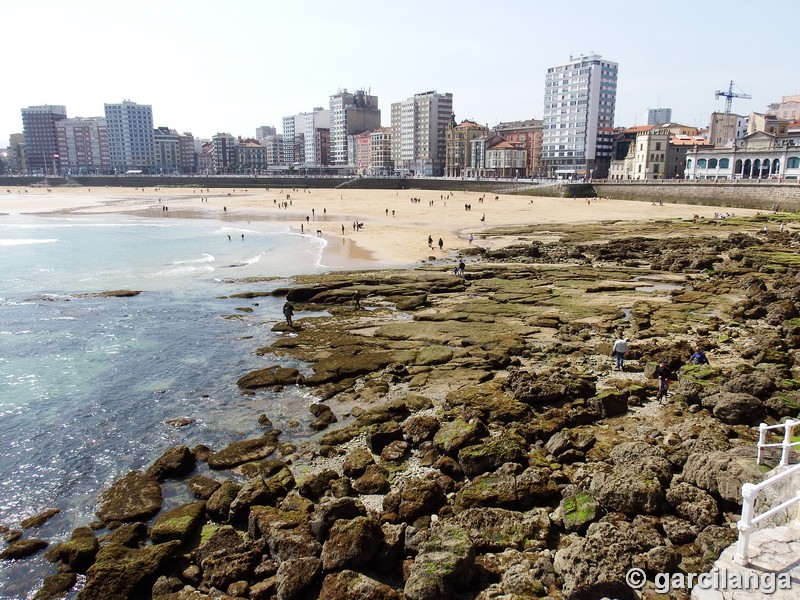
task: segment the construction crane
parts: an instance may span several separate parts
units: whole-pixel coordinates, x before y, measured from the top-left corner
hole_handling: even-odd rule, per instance
[[[730,114],[732,106],[732,102],[733,98],[751,99],[752,97],[750,95],[742,93],[734,93],[733,89],[734,87],[734,82],[732,79],[729,84],[729,87],[727,92],[719,90],[715,91],[715,99],[717,99],[721,96],[726,98],[725,111],[725,115]]]
[[[731,111],[733,98],[752,99],[750,95],[742,93],[736,93],[733,91],[734,87],[734,81],[731,79],[727,92],[719,90],[715,91],[715,99],[717,99],[721,96],[726,98],[725,111],[725,116],[723,119],[723,131],[722,140],[726,145],[731,139],[729,135],[730,124],[731,125],[729,116]]]

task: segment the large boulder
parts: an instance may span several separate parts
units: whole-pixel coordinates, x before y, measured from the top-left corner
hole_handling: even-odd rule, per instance
[[[49,543],[45,540],[39,539],[18,539],[11,542],[0,554],[0,560],[11,560],[25,558],[47,547]]]
[[[295,485],[294,477],[290,469],[283,464],[278,471],[267,477],[260,476],[254,477],[245,484],[230,504],[229,517],[232,522],[246,520],[251,506],[256,505],[273,505],[280,499],[284,498]]]
[[[598,501],[590,494],[586,492],[581,492],[568,496],[562,499],[558,507],[551,516],[553,522],[559,525],[568,533],[578,532],[581,533],[585,531],[591,523],[598,519],[601,512]]]
[[[397,491],[389,494],[384,498],[383,507],[385,511],[396,514],[401,521],[411,523],[420,516],[433,514],[445,503],[446,499],[443,490],[438,482],[434,479],[417,477],[406,480]]]
[[[761,421],[765,412],[764,403],[756,397],[748,393],[721,392],[706,397],[701,400],[703,406],[712,410],[713,416],[727,424],[753,424]]]
[[[359,516],[352,519],[341,519],[335,522],[329,533],[328,538],[323,545],[321,557],[324,571],[329,572],[349,568],[357,569],[369,563],[381,545],[383,538],[383,532],[378,522],[371,518],[364,516]]]
[[[322,563],[318,558],[307,557],[288,559],[281,563],[276,574],[277,582],[277,600],[292,600],[299,597],[317,581],[322,571]]]
[[[310,530],[320,542],[325,540],[331,527],[337,520],[344,519],[351,519],[366,516],[367,512],[361,501],[348,497],[344,497],[321,502],[316,505],[314,512],[309,523]]]
[[[499,435],[494,436],[477,444],[461,448],[458,453],[458,460],[463,471],[469,478],[480,474],[493,471],[508,462],[517,463],[527,467],[527,444],[523,438],[513,433],[505,432]]]
[[[618,445],[609,455],[613,465],[611,471],[597,470],[592,479],[589,491],[606,510],[622,512],[628,514],[658,514],[665,500],[665,489],[672,477],[672,466],[662,449],[640,442],[629,442]]]
[[[717,451],[709,453],[702,452],[690,454],[685,464],[682,476],[683,480],[700,488],[729,502],[742,505],[741,490],[744,483],[758,483],[763,480],[764,474],[755,462],[754,450],[750,446],[742,448],[735,448],[725,451]]]
[[[402,600],[402,594],[389,586],[364,575],[350,570],[345,570],[338,573],[333,573],[325,576],[319,596],[319,600]]]
[[[695,486],[685,482],[672,484],[667,491],[666,497],[667,501],[674,509],[677,515],[701,528],[716,524],[719,518],[719,509],[717,503],[711,495]]]
[[[243,486],[231,480],[225,480],[212,494],[207,501],[206,506],[207,515],[219,522],[224,522],[228,520],[230,513],[230,508]]]
[[[449,522],[432,528],[430,537],[422,546],[411,567],[404,589],[405,599],[410,600],[427,600],[453,598],[455,589],[468,587],[472,576],[475,559],[475,549],[467,530]]]
[[[642,527],[623,521],[611,523],[602,521],[590,525],[584,538],[571,534],[562,539],[555,556],[554,568],[562,580],[562,595],[567,600],[583,600],[589,598],[611,597],[626,600],[634,600],[639,596],[626,582],[626,574],[631,567],[647,568],[646,555],[652,548],[664,546],[656,530],[647,526]]]
[[[110,598],[142,598],[149,597],[153,584],[174,560],[178,553],[181,544],[177,540],[143,548],[130,548],[116,544],[105,545],[98,551],[95,563],[87,570],[85,586],[79,595],[82,600],[106,600]]]
[[[241,440],[233,442],[221,450],[213,453],[208,458],[207,463],[210,469],[229,469],[245,463],[257,461],[267,457],[274,451],[277,446],[278,431],[271,430],[259,438]]]
[[[84,573],[93,563],[99,548],[99,542],[90,527],[81,527],[74,530],[69,540],[55,546],[46,552],[45,557],[48,561],[63,563],[71,572]]]
[[[163,481],[168,478],[175,477],[181,477],[190,473],[195,468],[196,458],[187,446],[183,445],[171,447],[147,469],[146,474],[155,478],[159,481]]]
[[[501,551],[507,548],[525,549],[537,545],[544,545],[550,534],[550,522],[546,509],[540,508],[525,512],[514,511],[498,508],[487,507],[468,509],[458,514],[455,522],[462,527],[467,530],[477,551],[482,553]]]
[[[442,423],[439,429],[433,437],[433,441],[437,449],[442,453],[452,456],[456,456],[459,450],[468,445],[478,442],[482,437],[486,436],[488,432],[484,424],[479,419],[473,419],[468,422],[461,419],[457,419],[453,421]]]
[[[132,471],[116,482],[107,490],[100,497],[96,514],[104,523],[119,522],[146,521],[159,512],[162,505],[162,494],[160,484],[156,478],[138,471]]]
[[[494,472],[477,476],[462,487],[456,494],[453,509],[457,512],[471,508],[486,507],[495,507],[513,510],[526,510],[534,506],[546,505],[559,496],[558,487],[550,477],[551,471],[546,468],[530,467],[524,470],[514,463],[507,463]]]
[[[253,371],[243,376],[237,381],[237,385],[243,388],[250,389],[288,385],[299,384],[303,383],[303,377],[297,369],[277,366],[272,366],[265,368]]]
[[[160,514],[153,525],[150,536],[153,542],[157,544],[172,540],[187,541],[199,526],[205,514],[205,502],[197,502],[186,504]]]

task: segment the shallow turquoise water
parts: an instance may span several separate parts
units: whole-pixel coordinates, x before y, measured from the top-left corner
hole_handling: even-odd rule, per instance
[[[281,319],[281,299],[265,297],[254,300],[219,298],[239,291],[266,290],[285,284],[285,280],[255,284],[236,283],[237,278],[287,275],[325,270],[319,264],[323,241],[317,237],[294,235],[282,226],[266,223],[220,223],[213,221],[143,219],[124,215],[80,216],[8,216],[0,217],[0,482],[0,524],[14,527],[23,518],[54,506],[63,511],[38,531],[26,532],[26,537],[59,538],[92,520],[98,492],[130,469],[146,467],[168,447],[177,443],[217,446],[257,432],[256,417],[265,411],[279,427],[283,419],[306,418],[310,398],[291,391],[279,397],[266,394],[243,397],[235,384],[236,378],[270,360],[255,355],[254,350],[270,343],[272,323]],[[0,564],[0,598],[25,598],[54,569],[39,556],[21,562]],[[93,298],[82,294],[115,289],[141,289],[141,295],[127,298]],[[196,422],[179,430],[164,425],[165,419],[188,416]],[[224,319],[245,305],[255,311],[242,319]]]

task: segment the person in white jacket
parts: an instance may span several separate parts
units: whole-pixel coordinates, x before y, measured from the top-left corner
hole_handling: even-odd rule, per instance
[[[628,350],[628,340],[621,337],[614,342],[612,350],[612,354],[616,359],[616,370],[621,371],[623,370],[623,366],[624,360],[625,355]]]

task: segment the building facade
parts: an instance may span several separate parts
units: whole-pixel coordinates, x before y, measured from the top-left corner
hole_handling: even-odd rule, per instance
[[[112,167],[118,172],[132,170],[148,172],[155,168],[155,148],[152,109],[151,105],[141,105],[127,100],[117,104],[105,104],[105,117],[107,124]]]
[[[323,129],[330,130],[330,111],[325,110],[321,107],[315,107],[311,113],[302,113],[303,120],[304,140],[304,158],[303,165],[320,166],[328,164],[330,153],[329,148],[323,146],[324,142],[330,137],[324,134],[320,135],[318,131]]]
[[[188,174],[193,174],[198,172],[197,165],[197,152],[195,148],[195,140],[193,135],[187,131],[178,135],[179,149],[179,169],[181,173]]]
[[[527,151],[521,143],[515,143],[505,140],[485,150],[485,169],[488,176],[498,178],[516,178],[525,177],[527,173]]]
[[[25,155],[25,151],[24,134],[20,133],[10,135],[9,139],[8,152],[9,168],[12,174],[19,174],[27,172],[27,165]]]
[[[618,64],[604,59],[600,55],[593,54],[570,59],[568,63],[548,68],[545,81],[543,124],[542,159],[551,176],[569,178],[588,178],[591,170],[598,177],[606,177],[611,158],[611,146],[617,87]]]
[[[58,142],[58,152],[61,163],[61,172],[68,175],[99,174],[108,173],[111,169],[110,150],[106,122],[101,116],[92,118],[70,118],[59,120],[56,124],[56,130]]]
[[[645,125],[662,125],[672,121],[672,108],[657,108],[655,109],[649,109],[645,114]]]
[[[237,173],[256,174],[262,173],[267,168],[266,151],[266,147],[255,139],[239,139],[237,143]]]
[[[176,130],[165,127],[159,127],[154,130],[155,162],[154,166],[158,173],[169,174],[180,172],[180,152],[179,135]]]
[[[470,166],[471,148],[471,140],[486,134],[487,127],[466,119],[457,125],[453,115],[445,131],[445,177],[462,177],[466,175],[467,170]]]
[[[374,131],[370,134],[371,146],[372,144],[371,153],[370,174],[377,176],[387,176],[392,174],[394,170],[394,164],[392,158],[392,129],[388,127]]]
[[[710,116],[708,132],[708,139],[713,145],[718,147],[727,146],[733,146],[737,140],[742,139],[747,133],[749,118],[744,116],[732,113],[714,112]]]
[[[228,174],[235,173],[238,167],[238,155],[237,157],[238,146],[237,139],[229,133],[219,133],[212,137],[212,169],[214,174]]]
[[[543,171],[541,162],[542,146],[542,133],[543,121],[534,119],[520,121],[516,121],[498,124],[494,129],[508,142],[521,145],[526,152],[528,162],[523,175],[515,175],[515,177],[541,177],[545,175]]]
[[[346,89],[330,97],[330,164],[335,165],[342,165],[353,164],[351,159],[354,155],[354,149],[349,147],[353,135],[381,128],[381,114],[379,109],[377,96],[372,96],[362,89],[350,94]]]
[[[22,108],[23,133],[25,146],[26,166],[27,170],[30,174],[53,175],[60,173],[60,161],[56,124],[67,117],[66,107],[59,105],[43,105]]]
[[[800,125],[788,128],[785,135],[780,137],[769,133],[760,131],[747,135],[732,148],[693,148],[687,153],[686,164],[686,179],[751,179],[796,180],[800,179]]]
[[[372,132],[364,132],[353,136],[352,135],[355,149],[354,166],[358,174],[369,174],[372,161]]]
[[[261,126],[256,128],[255,137],[260,140],[269,136],[273,136],[277,134],[276,128],[272,126]]]
[[[401,102],[392,104],[392,138],[395,168],[399,174],[417,176],[441,176],[445,173],[446,159],[446,145],[445,132],[452,119],[453,109],[452,93],[439,93],[435,91],[428,91],[413,96]]]
[[[782,119],[793,121],[800,120],[800,95],[794,95],[790,96],[783,96],[781,102],[770,104],[768,107],[767,113]]]
[[[268,166],[286,165],[283,152],[283,135],[277,134],[260,139],[266,150],[266,160]]]

